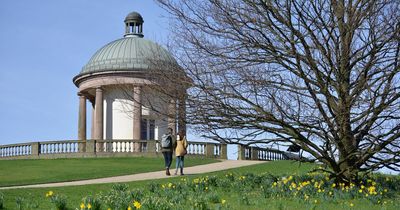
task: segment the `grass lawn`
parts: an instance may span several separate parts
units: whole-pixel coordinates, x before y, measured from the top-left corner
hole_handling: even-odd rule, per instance
[[[66,159],[38,160],[0,160],[0,187],[8,186],[23,185],[54,182],[71,181],[98,178],[139,173],[163,170],[164,166],[164,161],[162,158],[134,157],[121,157],[117,158],[88,158]],[[185,163],[189,166],[198,165],[216,162],[219,160],[195,158],[187,157]],[[176,166],[174,161],[172,166]]]
[[[381,210],[400,209],[400,198],[397,194],[394,199],[386,200],[384,205],[373,203],[369,199],[363,198],[355,198],[351,199],[345,198],[332,199],[324,196],[312,197],[305,201],[301,196],[281,197],[265,197],[260,189],[245,185],[241,185],[241,176],[250,173],[257,175],[272,176],[280,177],[290,175],[294,175],[305,176],[307,172],[316,167],[314,164],[300,164],[289,161],[277,161],[267,163],[223,171],[191,176],[178,176],[165,179],[133,182],[127,183],[130,190],[135,190],[142,193],[151,195],[151,197],[162,199],[171,195],[175,198],[181,196],[186,200],[190,200],[191,206],[186,206],[183,208],[174,208],[170,206],[170,209],[201,209],[201,199],[207,199],[208,209],[294,209],[298,210],[303,209],[318,209],[329,210],[344,209]],[[51,209],[54,207],[44,195],[51,190],[56,194],[62,194],[66,196],[69,209],[74,209],[79,208],[83,198],[87,196],[98,196],[99,193],[106,194],[111,190],[113,184],[99,184],[93,185],[39,189],[26,189],[4,190],[2,192],[5,196],[5,205],[6,209],[16,209],[16,197],[23,197],[25,203],[33,202],[37,202],[39,209]],[[208,189],[191,191],[190,189],[198,188],[192,183],[197,183],[197,179],[208,177],[216,176],[218,181],[223,181],[228,187],[214,187],[210,185]],[[230,181],[228,176],[232,173],[234,177],[234,181]],[[261,186],[271,187],[271,184],[262,184]],[[214,204],[208,200],[218,200]],[[205,187],[200,182],[198,187]],[[221,200],[224,200],[225,204],[221,205]],[[187,180],[185,184],[181,184],[185,179]],[[154,188],[156,192],[150,192]],[[200,205],[195,208],[193,207],[198,204]],[[172,188],[169,185],[177,186]],[[178,187],[185,187],[182,189]],[[341,195],[339,191],[338,196]]]

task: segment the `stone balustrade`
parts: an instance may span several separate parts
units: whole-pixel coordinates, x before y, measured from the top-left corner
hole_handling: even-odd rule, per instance
[[[252,147],[243,145],[239,145],[238,147],[239,155],[239,159],[242,160],[265,160],[269,161],[280,160],[300,160],[299,156],[294,155],[294,154],[283,151],[278,150],[269,148]]]
[[[28,159],[51,158],[85,157],[110,156],[157,156],[161,155],[161,147],[159,141],[151,140],[68,140],[64,141],[56,141],[34,142],[21,144],[3,145],[0,146],[0,159]],[[227,159],[227,145],[225,144],[189,141],[188,152],[188,156],[197,156],[210,158]]]

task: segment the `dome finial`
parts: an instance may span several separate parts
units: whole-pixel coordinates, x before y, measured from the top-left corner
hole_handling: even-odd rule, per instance
[[[124,37],[130,37],[134,36],[139,37],[143,37],[143,24],[144,22],[142,17],[139,13],[135,12],[130,12],[126,17],[124,21],[125,23],[125,33]]]

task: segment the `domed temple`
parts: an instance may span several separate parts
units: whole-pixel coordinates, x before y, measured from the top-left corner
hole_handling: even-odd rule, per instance
[[[92,105],[91,139],[101,140],[110,139],[159,140],[170,126],[176,133],[177,129],[186,131],[185,116],[185,97],[166,97],[160,89],[159,77],[164,75],[156,73],[155,69],[169,71],[181,71],[181,69],[171,54],[159,45],[143,38],[143,18],[138,12],[131,12],[125,19],[125,33],[124,37],[111,42],[99,49],[91,58],[78,75],[73,78],[74,84],[78,87],[79,105],[78,139],[87,140],[87,115],[86,104],[88,100]],[[182,94],[174,94],[186,96],[186,88],[179,90]]]

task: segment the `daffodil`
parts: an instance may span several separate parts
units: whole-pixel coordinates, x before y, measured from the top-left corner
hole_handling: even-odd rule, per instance
[[[141,207],[141,203],[137,201],[134,201],[133,204],[136,209],[140,209]]]
[[[83,203],[81,203],[80,208],[81,210],[84,209],[85,209],[85,204]]]
[[[50,197],[53,196],[54,192],[53,194],[53,191],[49,191],[46,195],[46,197]]]
[[[89,202],[89,204],[87,204],[87,208],[90,209],[92,208],[92,206]]]
[[[223,206],[226,202],[226,200],[222,199],[221,202],[221,203]]]

